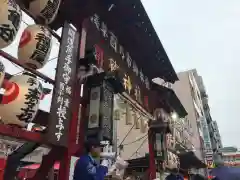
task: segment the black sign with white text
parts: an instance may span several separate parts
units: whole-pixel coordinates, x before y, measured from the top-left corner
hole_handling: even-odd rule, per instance
[[[76,70],[78,58],[79,42],[80,42],[79,38],[79,34],[75,28],[71,25],[65,22],[62,34],[62,39],[60,48],[55,81],[55,88],[54,88],[52,101],[47,136],[48,140],[53,144],[63,146],[68,146],[69,127],[72,116],[72,105],[73,89],[75,84],[76,76]]]

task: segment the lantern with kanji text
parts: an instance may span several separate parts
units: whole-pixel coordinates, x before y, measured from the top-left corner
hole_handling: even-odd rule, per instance
[[[39,25],[31,25],[26,28],[22,34],[19,45],[18,50],[18,57],[21,62],[26,65],[34,69],[38,69],[43,67],[48,59],[50,54],[51,48],[51,42],[52,36],[50,31],[45,26]]]
[[[39,108],[40,101],[43,97],[44,89],[41,83],[40,82],[34,75],[27,72],[25,72],[21,75],[18,75],[14,76],[8,80],[4,80],[2,87],[6,90],[5,91],[3,95],[1,95],[0,109],[0,114],[2,123],[11,125],[15,125],[21,127],[26,127],[28,123],[32,121],[34,119]]]
[[[20,27],[21,19],[22,19],[22,15],[20,7],[18,6],[14,0],[0,0],[0,49],[4,48],[10,45],[15,39],[17,33]]]
[[[33,1],[29,1],[29,3],[27,4],[25,4],[27,11],[36,19],[41,21],[41,23],[45,24],[49,24],[53,22],[56,17],[56,16],[58,12],[61,1],[62,0],[35,0]]]

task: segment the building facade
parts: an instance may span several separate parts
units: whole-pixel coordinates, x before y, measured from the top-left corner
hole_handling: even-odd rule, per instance
[[[240,151],[235,147],[225,147],[218,150],[220,151],[222,156],[222,160],[224,164],[224,165],[229,166],[236,167],[240,167]]]
[[[201,117],[201,126],[203,134],[203,139],[204,147],[203,145],[205,156],[205,162],[207,162],[207,164],[212,164],[213,160],[213,150],[212,143],[211,139],[210,134],[208,123],[211,118],[210,109],[208,103],[208,97],[203,81],[202,77],[198,75],[196,70],[193,70],[194,75],[196,79],[200,92],[201,99],[203,108],[203,112],[204,116]]]
[[[115,135],[114,140],[116,143],[116,149],[123,159],[133,159],[143,157],[145,156],[145,154],[149,153],[148,140],[148,118],[146,117],[125,101],[120,97],[117,95],[115,95],[114,106],[114,132],[113,134]]]
[[[218,160],[218,149],[222,148],[221,136],[217,124],[217,122],[212,120],[210,109],[208,102],[208,96],[203,81],[202,77],[198,75],[196,69],[178,73],[179,81],[174,84],[174,89],[176,93],[182,102],[189,114],[188,118],[191,123],[193,132],[193,137],[192,142],[194,147],[199,158],[203,160],[210,166],[214,163],[214,159]]]
[[[191,71],[185,71],[187,72],[182,72],[178,73],[179,81],[177,82],[173,85],[173,89],[185,108],[188,113],[187,117],[186,118],[190,126],[188,132],[190,133],[191,141],[193,148],[193,150],[198,158],[203,161],[205,160],[204,147],[204,138],[202,128],[202,120],[204,117],[203,107],[202,104],[201,95],[194,73]],[[203,170],[202,173],[204,174]]]
[[[209,123],[210,129],[210,136],[212,143],[213,150],[216,151],[221,148],[223,147],[220,134],[218,126],[216,121],[213,121]]]

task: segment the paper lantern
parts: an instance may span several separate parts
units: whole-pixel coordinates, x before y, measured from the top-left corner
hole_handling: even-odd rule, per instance
[[[2,84],[4,80],[5,76],[5,68],[4,64],[0,61],[0,87],[2,87]]]
[[[18,50],[18,57],[20,61],[24,64],[25,64],[32,68],[37,69],[42,68],[46,63],[49,57],[51,48],[51,42],[52,36],[49,30],[45,26],[39,25],[31,25],[26,28],[22,34],[19,45]]]
[[[178,156],[169,151],[167,153],[167,166],[166,164],[167,168],[172,169],[178,168],[179,166],[179,160]]]
[[[18,125],[16,126],[24,127],[28,124],[27,123],[32,121],[36,115],[37,112],[39,107],[40,100],[42,96],[43,92],[43,89],[41,84],[37,79],[36,77],[29,73],[25,73],[21,75],[17,75],[13,77],[7,82],[6,81],[3,85],[5,89],[5,92],[2,98],[0,106],[0,114],[2,122],[5,124]]]
[[[61,1],[59,0],[34,0],[29,2],[28,7],[26,7],[26,8],[32,16],[36,18],[36,19],[40,19],[43,23],[48,24],[50,24],[55,18],[58,12]]]
[[[1,49],[6,47],[11,44],[14,40],[18,31],[19,30],[22,17],[21,9],[20,8],[16,3],[14,0],[0,0],[0,47]]]
[[[170,134],[167,134],[166,137],[166,141],[167,141],[166,145],[168,149],[174,150],[175,148],[176,142],[175,141],[175,137]]]

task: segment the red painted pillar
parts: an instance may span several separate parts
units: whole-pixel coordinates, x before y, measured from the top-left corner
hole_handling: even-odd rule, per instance
[[[149,151],[149,180],[152,180],[156,178],[156,172],[155,157],[154,146],[155,142],[154,133],[150,130],[152,129],[149,129],[148,134]]]
[[[65,153],[63,158],[60,163],[59,176],[58,180],[69,180],[69,177],[71,158],[73,156],[79,155],[79,151],[81,154],[83,147],[83,141],[85,136],[84,131],[85,124],[84,122],[84,118],[86,109],[84,105],[84,100],[83,102],[84,97],[81,97],[82,93],[81,84],[77,81],[75,85],[74,94],[74,98],[73,96],[74,101],[73,112],[70,128],[69,146],[67,151]],[[86,29],[85,31],[84,27],[80,33],[80,37],[79,58],[83,58],[85,54],[86,34]]]
[[[6,160],[7,159],[4,158],[0,159],[0,180],[3,180],[4,170],[6,164]]]

